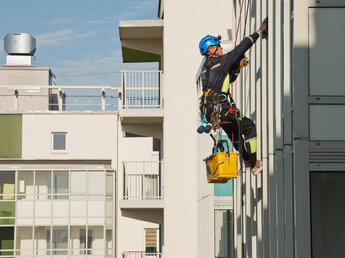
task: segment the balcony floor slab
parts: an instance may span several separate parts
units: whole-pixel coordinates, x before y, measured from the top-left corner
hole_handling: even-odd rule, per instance
[[[119,203],[119,207],[122,209],[163,209],[164,207],[164,201],[162,200],[120,200]]]
[[[161,124],[163,121],[163,116],[164,112],[162,108],[158,109],[123,109],[120,111],[120,115],[121,121],[123,124]]]

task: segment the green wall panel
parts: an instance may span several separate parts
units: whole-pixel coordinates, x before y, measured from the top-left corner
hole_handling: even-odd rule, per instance
[[[4,201],[0,201],[0,217],[15,217],[15,204],[14,200],[13,202]]]
[[[160,62],[161,58],[161,56],[156,54],[151,53],[133,49],[124,47],[122,47],[122,51],[123,61],[124,63],[137,62]]]
[[[22,158],[22,115],[7,114],[9,115],[0,114],[0,158]]]

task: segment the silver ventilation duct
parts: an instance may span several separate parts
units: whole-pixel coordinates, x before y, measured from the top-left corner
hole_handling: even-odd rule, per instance
[[[4,41],[4,49],[7,53],[9,55],[22,55],[33,56],[36,50],[36,39],[29,34],[27,33],[9,33],[5,36]]]

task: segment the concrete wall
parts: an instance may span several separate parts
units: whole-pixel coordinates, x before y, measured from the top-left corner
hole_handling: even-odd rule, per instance
[[[263,160],[264,168],[263,172],[256,177],[252,176],[249,170],[245,171],[237,180],[235,190],[236,195],[235,220],[236,252],[238,256],[255,257],[293,257],[294,253],[293,234],[294,229],[293,212],[293,187],[292,150],[293,146],[292,115],[291,105],[292,101],[291,64],[291,10],[291,1],[258,1],[250,3],[246,27],[245,26],[245,17],[248,2],[244,3],[237,44],[243,39],[244,30],[246,30],[246,36],[256,31],[265,17],[269,17],[268,39],[260,37],[256,43],[246,54],[249,59],[249,66],[243,70],[234,87],[234,95],[237,105],[246,116],[254,120],[257,126],[258,142],[258,158]],[[240,1],[234,1],[236,5],[236,13],[233,19],[238,21],[240,13]],[[304,233],[300,233],[308,244],[308,238]],[[306,159],[301,152],[299,157]],[[306,250],[305,255],[297,257],[308,257]],[[308,227],[307,222],[303,230]]]
[[[238,80],[234,89],[235,99],[244,114],[256,121],[258,136],[258,156],[264,160],[264,170],[262,174],[253,178],[248,170],[237,182],[236,217],[237,255],[251,257],[312,257],[311,239],[323,234],[311,232],[311,218],[319,219],[321,215],[317,213],[318,207],[312,208],[316,214],[311,214],[310,176],[312,172],[344,171],[343,143],[344,137],[340,136],[344,122],[333,120],[332,130],[322,130],[322,122],[319,117],[326,113],[330,122],[336,113],[341,109],[344,101],[334,96],[344,91],[342,87],[343,75],[337,67],[326,69],[332,71],[332,74],[327,73],[322,77],[330,83],[327,93],[320,86],[320,67],[316,65],[321,60],[326,63],[329,56],[343,54],[344,37],[340,36],[333,45],[329,46],[329,39],[335,37],[344,25],[342,9],[335,7],[344,6],[342,1],[269,1],[250,2],[246,31],[247,35],[258,28],[263,18],[269,17],[268,38],[259,40],[251,50],[247,52],[250,62],[250,66],[242,71],[242,77]],[[334,221],[335,212],[328,211],[329,219]],[[239,32],[241,36],[245,28],[243,18]],[[239,18],[239,0],[236,3],[237,9],[235,19]],[[314,193],[316,199],[321,196]],[[337,142],[331,141],[337,138]],[[335,155],[337,160],[335,165]],[[326,254],[331,257],[331,253]]]
[[[200,178],[206,181],[203,160],[205,154],[204,150],[210,151],[209,139],[201,139],[208,136],[198,137],[195,129],[199,126],[198,101],[198,96],[195,86],[195,76],[202,59],[198,47],[200,39],[207,34],[222,35],[224,40],[229,40],[228,29],[232,28],[231,12],[232,8],[232,2],[227,0],[212,2],[204,0],[200,1],[164,1],[164,32],[163,65],[164,107],[164,123],[163,127],[164,133],[164,141],[165,192],[164,225],[165,229],[164,254],[166,258],[175,257],[179,255],[186,257],[198,257],[198,217],[198,199],[208,193],[212,192],[212,188],[205,183],[201,183]]]
[[[162,210],[148,209],[121,209],[117,207],[118,216],[117,227],[118,242],[117,257],[121,257],[123,252],[132,251],[145,251],[145,228],[159,228],[159,224],[163,224]],[[117,182],[118,192],[118,200],[123,199],[124,178],[123,163],[125,161],[159,161],[159,153],[154,151],[153,150],[153,137],[124,137],[124,133],[119,120],[118,143],[119,152],[118,167],[118,178]]]
[[[68,114],[58,113],[42,114],[23,114],[23,144],[22,159],[106,159],[112,160],[115,167],[117,156],[116,142],[117,132],[117,116],[112,113],[106,114],[94,114],[90,113]],[[52,151],[52,132],[67,132],[67,152],[56,153]]]
[[[51,73],[50,69],[47,67],[39,67],[19,66],[2,66],[0,69],[0,85],[50,85]]]
[[[48,89],[36,89],[33,87],[38,85],[45,86],[51,85],[51,70],[47,67],[19,66],[5,66],[7,65],[0,67],[0,86],[6,86],[10,85],[14,86],[23,85],[28,85],[27,88],[23,87],[15,92],[14,89],[11,89],[0,87],[1,102],[2,104],[0,112],[23,111],[30,111],[49,110],[49,102]],[[18,103],[16,107],[15,106],[16,100]]]

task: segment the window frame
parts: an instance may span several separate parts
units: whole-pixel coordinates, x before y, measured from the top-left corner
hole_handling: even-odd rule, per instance
[[[68,133],[65,131],[52,131],[51,134],[51,152],[55,154],[58,153],[62,154],[66,154],[68,151],[68,136],[67,138]],[[56,134],[64,134],[65,136],[65,149],[63,150],[55,150],[54,147],[54,135],[58,135]]]

